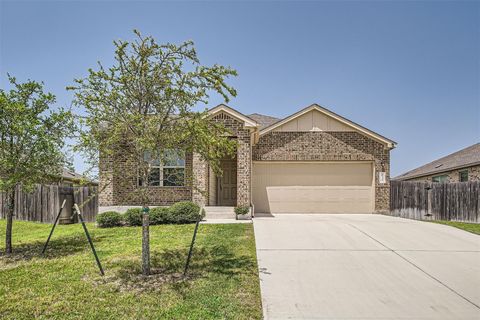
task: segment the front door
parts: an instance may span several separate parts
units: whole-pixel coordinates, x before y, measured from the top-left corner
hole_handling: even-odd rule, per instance
[[[223,174],[219,179],[220,180],[218,193],[219,197],[219,202],[218,202],[220,206],[235,206],[237,201],[237,162],[234,160],[222,160],[221,163],[221,167]]]

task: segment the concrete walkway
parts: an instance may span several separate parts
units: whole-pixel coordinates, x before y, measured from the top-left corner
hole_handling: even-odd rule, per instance
[[[264,315],[266,319],[469,319],[480,319],[480,236],[447,226],[379,215],[282,215],[272,217],[256,217],[254,222]]]

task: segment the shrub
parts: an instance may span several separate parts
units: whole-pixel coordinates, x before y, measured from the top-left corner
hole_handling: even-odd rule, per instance
[[[188,201],[184,201],[176,203],[169,208],[170,218],[170,223],[190,223],[195,222],[200,219],[201,220],[205,215],[204,209],[200,214],[200,207],[192,202]]]
[[[247,206],[238,206],[234,208],[235,213],[238,215],[245,215],[249,213],[250,208]]]
[[[200,207],[192,202],[188,201],[182,201],[184,202],[179,202],[173,205],[169,208],[165,207],[160,207],[152,208],[149,213],[150,225],[184,223],[192,223],[202,219],[206,215],[204,210],[199,214]],[[118,225],[122,225],[123,219],[129,226],[141,226],[143,215],[142,208],[132,208],[127,210],[122,219],[122,215],[115,212],[119,217],[120,221]],[[97,223],[100,225],[97,217]]]
[[[131,226],[141,226],[142,224],[142,208],[132,208],[127,210],[124,216],[126,223]]]
[[[150,224],[155,225],[166,223],[169,223],[169,220],[171,220],[171,215],[168,207],[157,207],[150,210],[149,219],[150,217]]]
[[[109,228],[113,227],[122,226],[123,222],[123,218],[121,214],[119,212],[113,211],[108,211],[97,215],[96,219],[97,225],[98,227],[103,228]]]

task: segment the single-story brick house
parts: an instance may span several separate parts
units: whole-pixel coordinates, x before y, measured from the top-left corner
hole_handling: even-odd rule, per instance
[[[209,110],[210,121],[220,122],[231,131],[232,137],[238,141],[236,158],[221,160],[222,176],[216,176],[206,161],[196,154],[188,154],[167,166],[159,166],[157,175],[168,175],[171,170],[183,170],[185,177],[190,175],[193,179],[184,179],[147,187],[154,205],[166,205],[183,200],[191,200],[203,206],[253,206],[256,213],[280,213],[377,212],[389,210],[390,160],[390,151],[397,144],[389,139],[316,104],[307,107],[283,119],[258,114],[246,115],[223,104]],[[123,206],[140,205],[138,199],[127,197],[131,190],[138,187],[138,179],[129,177],[125,173],[135,171],[123,157],[100,160],[100,206]]]
[[[396,177],[392,180],[406,181],[429,182],[441,182],[448,183],[472,181],[480,181],[480,143],[477,143],[468,147],[453,153],[407,172]]]

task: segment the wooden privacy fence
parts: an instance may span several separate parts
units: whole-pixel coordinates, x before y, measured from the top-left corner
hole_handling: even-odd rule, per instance
[[[47,223],[53,223],[62,203],[64,199],[67,200],[65,209],[61,216],[65,218],[64,223],[72,216],[73,211],[72,209],[73,203],[84,204],[81,210],[85,221],[93,222],[98,212],[98,199],[96,186],[78,186],[37,185],[32,192],[26,192],[20,185],[16,190],[16,199],[14,209],[15,214],[14,219],[18,220],[35,221]],[[0,193],[0,218],[6,218],[7,202],[7,198],[5,193]],[[72,222],[76,222],[75,218]]]
[[[407,218],[421,220],[440,220],[468,222],[480,223],[480,181],[448,183],[411,182],[405,181],[392,181],[390,189],[390,211],[392,215]]]

